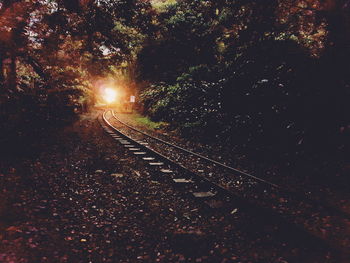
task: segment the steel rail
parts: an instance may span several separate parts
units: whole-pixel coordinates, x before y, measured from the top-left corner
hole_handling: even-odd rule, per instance
[[[157,156],[162,160],[171,165],[174,165],[184,171],[189,176],[196,180],[203,180],[201,181],[207,183],[210,185],[218,192],[224,193],[224,196],[232,196],[235,200],[235,205],[240,207],[240,209],[247,210],[259,217],[267,217],[274,221],[278,224],[282,225],[290,230],[306,234],[315,241],[317,240],[337,251],[340,249],[336,247],[335,248],[334,244],[320,237],[319,235],[309,231],[292,220],[287,216],[281,214],[273,209],[264,206],[239,195],[231,190],[219,184],[212,181],[208,178],[204,176],[197,173],[164,155],[155,150],[151,148],[141,144],[136,140],[122,132],[114,126],[113,126],[109,120],[107,120],[106,113],[110,111],[115,118],[113,110],[106,110],[102,115],[102,119],[107,125],[111,129],[116,133],[129,140],[134,144]],[[309,198],[306,198],[316,204],[316,201]],[[143,134],[150,137],[154,137],[144,133],[140,132]],[[130,127],[134,130],[137,130],[132,127],[128,125],[125,126]],[[160,143],[164,140],[159,139]],[[125,125],[123,121],[120,122]],[[334,209],[330,209],[334,211],[335,213]],[[335,211],[338,212],[339,215],[339,211]]]
[[[144,149],[152,153],[157,156],[162,160],[168,163],[169,164],[176,166],[190,175],[195,178],[200,179],[208,183],[216,188],[229,194],[238,198],[239,198],[241,202],[243,199],[238,196],[229,189],[217,183],[213,182],[204,176],[202,176],[194,172],[190,169],[171,159],[159,152],[146,146],[141,144],[134,139],[120,131],[109,122],[106,117],[106,113],[109,111],[105,111],[102,116],[103,117],[103,121],[113,130],[129,140],[139,147]]]
[[[248,173],[237,169],[237,168],[232,167],[210,158],[179,146],[168,142],[159,138],[155,137],[135,128],[120,120],[115,114],[113,110],[112,109],[112,114],[115,119],[124,125],[133,130],[144,135],[162,143],[168,145],[177,149],[181,151],[195,156],[208,162],[213,163],[224,168],[239,174],[253,179],[281,190],[281,186],[278,185],[261,178]]]
[[[140,148],[142,148],[156,156],[161,160],[169,164],[179,168],[183,171],[194,180],[201,180],[206,183],[212,186],[218,193],[220,192],[227,196],[231,196],[235,201],[236,206],[239,202],[240,209],[248,210],[252,211],[261,217],[262,215],[271,217],[275,220],[281,224],[288,225],[292,224],[287,220],[289,219],[284,218],[277,212],[255,203],[241,196],[229,189],[215,182],[204,176],[197,173],[186,167],[174,160],[151,148],[141,144],[136,140],[127,135],[119,130],[114,126],[107,119],[106,114],[108,111],[107,109],[102,115],[102,119],[107,125],[111,129],[116,133],[129,140]],[[301,229],[292,223],[294,225],[300,230]]]
[[[327,210],[332,213],[337,215],[337,214],[345,218],[350,220],[350,216],[348,213],[331,206],[324,201],[320,203],[320,201],[313,198],[304,193],[297,191],[295,191],[268,181],[248,173],[222,163],[197,153],[161,139],[146,133],[131,126],[118,118],[113,110],[110,110],[114,118],[123,125],[134,131],[159,142],[175,148],[185,153],[193,155],[206,161],[210,163],[213,163],[219,166],[234,172],[238,174],[252,179],[273,187],[280,191],[290,195],[302,201],[307,201],[313,204],[313,205],[322,206]],[[174,163],[178,165],[175,161]]]
[[[123,137],[129,140],[140,148],[142,148],[156,156],[165,162],[169,164],[179,168],[186,173],[195,180],[201,180],[206,183],[210,185],[217,191],[223,193],[227,196],[228,195],[234,198],[236,202],[240,202],[241,209],[248,209],[255,212],[258,216],[265,215],[273,215],[273,218],[280,223],[289,225],[292,224],[296,226],[300,231],[301,229],[287,219],[281,216],[278,212],[258,204],[241,196],[234,192],[230,189],[218,183],[214,182],[208,178],[195,172],[176,161],[151,148],[141,144],[136,140],[127,135],[119,130],[115,126],[114,127],[108,119],[107,121],[106,113],[110,111],[106,110],[102,115],[102,119],[107,125],[110,129],[114,130],[114,132],[119,134]],[[109,110],[112,112],[113,115],[113,110]]]

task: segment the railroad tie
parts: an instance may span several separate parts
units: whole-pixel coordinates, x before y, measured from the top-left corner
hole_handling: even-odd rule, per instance
[[[129,148],[130,151],[140,151],[142,149],[138,148]]]
[[[212,197],[216,195],[217,194],[210,191],[207,192],[194,192],[192,193],[194,197],[199,198],[208,198]]]
[[[152,161],[156,159],[153,157],[144,157],[141,159],[148,161]]]
[[[163,173],[168,174],[173,173],[173,171],[169,169],[161,169],[160,171]]]
[[[160,166],[164,165],[164,163],[160,162],[150,162],[149,165],[152,166]]]
[[[173,181],[174,183],[179,184],[189,184],[193,183],[193,181],[189,179],[181,178],[174,178]]]
[[[137,155],[145,155],[147,153],[145,152],[135,152],[132,154]]]

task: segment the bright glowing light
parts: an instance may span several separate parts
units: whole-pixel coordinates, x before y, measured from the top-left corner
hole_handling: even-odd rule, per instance
[[[115,101],[117,97],[117,93],[116,90],[115,90],[111,88],[106,88],[104,91],[103,98],[107,103],[111,103]]]

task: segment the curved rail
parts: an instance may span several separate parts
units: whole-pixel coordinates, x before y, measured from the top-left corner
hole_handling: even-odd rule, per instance
[[[150,135],[131,126],[117,118],[113,110],[112,109],[112,114],[115,119],[119,122],[131,129],[148,137],[167,145],[175,148],[181,151],[192,155],[211,163],[213,163],[219,166],[239,174],[253,179],[278,189],[282,188],[278,185],[261,178],[245,172],[232,167],[215,160],[189,150],[161,139],[154,136]]]
[[[229,194],[235,196],[235,198],[242,200],[240,201],[244,200],[240,198],[230,190],[217,183],[213,182],[207,178],[196,173],[175,161],[165,156],[161,153],[155,150],[140,144],[138,142],[127,135],[121,132],[116,128],[107,120],[106,115],[106,113],[109,111],[105,111],[102,115],[103,120],[109,127],[123,136],[134,143],[139,145],[139,147],[144,147],[147,151],[151,152],[157,156],[164,161],[165,161],[170,164],[174,165],[178,167],[187,173],[204,181],[212,185],[216,188]],[[112,113],[113,115],[113,111],[111,111]]]
[[[153,138],[158,141],[167,145],[173,146],[173,144],[167,142],[161,139],[152,136],[136,129],[118,119],[113,111],[113,110],[106,110],[102,115],[102,119],[112,131],[119,134],[123,137],[131,141],[136,145],[157,156],[170,165],[174,165],[184,171],[198,182],[202,181],[210,184],[217,193],[221,192],[226,196],[232,196],[235,200],[234,204],[240,206],[243,210],[247,209],[260,217],[268,216],[271,220],[275,220],[279,224],[283,225],[289,229],[292,227],[294,232],[294,230],[309,234],[314,238],[318,239],[322,236],[301,226],[286,214],[282,214],[274,208],[267,207],[263,204],[256,203],[255,201],[245,197],[243,197],[220,184],[214,182],[208,178],[193,171],[174,160],[170,159],[157,151],[151,148],[141,144],[137,141],[119,130],[107,119],[106,114],[111,111],[113,117],[122,124],[133,130],[137,131],[146,136]],[[287,193],[296,195],[295,198],[304,201],[308,200],[311,204],[322,207],[329,211],[332,211],[334,215],[340,215],[346,219],[349,220],[349,215],[326,204],[320,204],[318,200],[311,199],[304,194],[293,192],[287,190]],[[286,190],[279,186],[264,180],[221,163],[217,161],[213,160],[215,164],[219,164],[219,165],[252,178],[264,183],[278,188],[279,191]],[[186,150],[179,146],[174,145],[178,149],[182,149],[186,152],[192,154],[192,151]],[[211,159],[204,156],[204,159],[211,162]],[[329,246],[333,247],[332,243],[326,242]],[[195,156],[201,156],[200,154],[194,153]]]
[[[292,190],[268,181],[259,177],[253,175],[235,168],[219,162],[219,161],[214,160],[202,155],[186,149],[177,145],[173,144],[161,139],[146,133],[133,127],[119,119],[116,115],[112,109],[111,111],[113,116],[116,120],[130,129],[143,135],[159,142],[175,148],[181,151],[192,155],[202,159],[210,163],[212,163],[241,175],[252,179],[275,188],[280,191],[282,191],[293,196],[301,200],[307,201],[315,205],[321,205],[329,211],[335,214],[341,215],[343,217],[350,219],[350,215],[348,213],[338,209],[328,204],[324,201],[320,203],[320,200],[315,199],[302,192]]]

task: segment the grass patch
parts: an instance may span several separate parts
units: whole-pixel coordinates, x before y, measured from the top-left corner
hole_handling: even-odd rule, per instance
[[[133,113],[131,117],[134,119],[137,124],[145,126],[150,129],[154,130],[156,129],[160,129],[166,127],[168,124],[165,122],[156,122],[152,121],[149,117],[144,116],[138,113]]]
[[[159,12],[165,12],[168,7],[173,5],[177,4],[178,1],[176,0],[152,0],[151,3],[153,7],[154,8]]]

